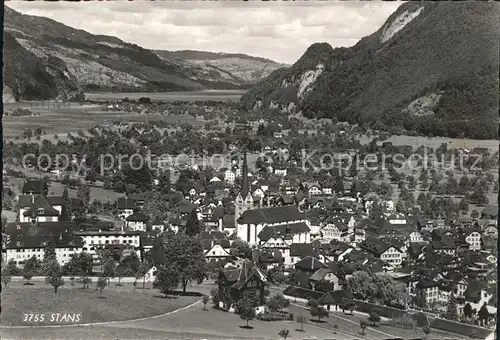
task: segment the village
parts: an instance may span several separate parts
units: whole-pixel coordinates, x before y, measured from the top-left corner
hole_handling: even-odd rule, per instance
[[[7,143],[4,152],[3,210],[12,212],[7,219],[2,214],[3,252],[2,280],[6,288],[16,277],[27,283],[34,278],[45,276],[56,292],[66,289],[69,283],[96,284],[102,293],[115,282],[130,282],[136,287],[148,283],[168,296],[180,288],[185,293],[193,283],[214,282],[214,287],[204,294],[217,309],[239,314],[243,320],[294,320],[292,305],[302,304],[318,322],[330,314],[349,311],[363,334],[366,328],[382,327],[381,320],[391,320],[391,327],[404,329],[420,327],[425,334],[443,332],[459,333],[463,336],[488,338],[496,326],[498,211],[496,200],[491,199],[498,191],[498,176],[492,174],[498,167],[498,153],[491,155],[490,150],[443,143],[436,148],[412,145],[395,145],[379,132],[358,130],[350,125],[300,122],[301,129],[296,129],[296,118],[272,118],[263,113],[250,118],[219,112],[231,125],[220,123],[176,126],[153,120],[143,123],[120,123],[98,127],[64,140]],[[129,149],[145,156],[149,152],[176,156],[191,151],[201,158],[205,155],[223,154],[224,166],[194,162],[173,162],[169,157],[154,157],[152,169],[104,165],[97,156],[104,151],[118,155]],[[66,153],[76,155],[76,161],[61,170],[34,162],[28,175],[21,170],[19,158],[31,151],[33,155]],[[436,155],[433,161],[411,161],[411,155]],[[85,176],[73,174],[75,164],[84,164]],[[336,154],[348,155],[356,161],[346,166],[345,159],[334,159]],[[376,167],[368,167],[367,154],[375,154]],[[402,156],[407,167],[397,168],[393,160]],[[96,190],[111,192],[117,196],[100,197]],[[321,155],[329,151],[329,162]]]

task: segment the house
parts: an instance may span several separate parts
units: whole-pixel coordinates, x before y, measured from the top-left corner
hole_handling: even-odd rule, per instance
[[[299,223],[306,223],[304,216],[295,206],[280,206],[278,207],[272,207],[248,210],[243,212],[237,221],[236,231],[237,237],[250,244],[251,245],[258,244],[260,240],[258,236],[265,226],[274,227],[285,225],[289,225]]]
[[[470,245],[469,249],[473,251],[481,250],[482,246],[481,247],[482,241],[482,236],[479,231],[475,230],[469,230],[464,230],[465,241]]]
[[[22,194],[27,195],[45,195],[45,197],[48,193],[48,188],[47,183],[43,180],[32,179],[28,179],[23,185],[22,192]]]
[[[125,226],[128,230],[135,231],[146,231],[146,225],[149,219],[145,214],[138,212],[136,212],[131,215],[127,217],[125,222]]]
[[[287,167],[284,165],[276,165],[273,170],[274,175],[279,176],[286,177],[288,173]]]
[[[394,267],[398,267],[401,266],[403,259],[403,251],[395,246],[391,244],[378,239],[372,237],[368,237],[363,244],[360,245],[362,249],[364,249],[376,257],[380,259]]]
[[[121,197],[116,200],[116,201],[118,212],[118,217],[124,219],[124,220],[128,217],[133,214],[135,206],[135,204],[134,200],[129,197]]]
[[[306,256],[306,257],[302,259],[297,263],[294,266],[296,271],[299,271],[307,273],[309,277],[313,275],[317,270],[322,268],[324,269],[328,269],[328,266],[326,265],[314,256]]]
[[[300,261],[300,260],[313,253],[313,245],[310,243],[294,243],[290,245],[290,253],[289,262],[288,260],[287,262],[288,258],[285,258],[285,266],[289,267],[294,265]]]
[[[81,238],[83,242],[82,250],[92,255],[96,260],[98,256],[96,250],[106,247],[108,245],[123,245],[132,246],[135,250],[140,260],[141,256],[141,233],[137,231],[116,231],[91,230],[87,231],[75,231],[74,235]]]
[[[444,236],[440,239],[431,241],[431,245],[433,250],[437,253],[441,254],[445,254],[454,255],[456,252],[456,247],[455,243],[453,239],[447,236]]]
[[[322,189],[319,184],[313,184],[307,187],[307,192],[309,196],[314,196],[321,195],[322,193]]]
[[[231,170],[232,169],[227,169],[224,173],[224,181],[229,184],[233,186],[236,178],[236,173]]]
[[[165,230],[165,223],[158,217],[157,217],[152,221],[151,226],[151,230],[153,231],[157,230],[160,232],[164,232]]]
[[[33,223],[38,222],[55,222],[59,221],[60,211],[57,210],[49,203],[44,195],[40,195],[36,196],[31,195],[34,200],[33,204],[27,209],[21,209],[23,216],[19,218],[21,222],[31,222]]]
[[[4,239],[3,241],[5,248],[4,259],[6,262],[13,260],[18,265],[22,267],[26,261],[33,256],[42,261],[44,257],[44,248],[50,242],[55,246],[56,258],[60,265],[63,265],[70,261],[71,257],[76,253],[80,253],[83,248],[83,240],[72,232],[75,226],[73,222],[59,222],[54,222],[20,223],[21,222],[8,223],[5,227]]]
[[[321,281],[325,281],[331,283],[333,287],[332,291],[340,290],[341,288],[339,284],[340,281],[338,276],[329,269],[331,268],[320,268],[309,277],[310,281],[312,281],[313,291],[314,289],[314,285],[320,282]]]
[[[256,266],[249,261],[243,261],[241,268],[220,270],[217,282],[218,282],[218,291],[223,295],[221,303],[228,309],[235,303],[241,299],[244,295],[245,291],[250,290],[255,292],[261,306],[265,304],[265,288],[268,283],[265,274]]]
[[[498,217],[498,206],[496,205],[487,205],[481,212],[480,219],[483,220],[494,220],[496,221]]]
[[[434,304],[438,302],[439,298],[439,284],[435,281],[428,279],[422,279],[415,284],[413,289],[410,287],[410,294],[413,293],[413,295],[417,297],[416,301],[418,306],[422,307],[427,307]]]
[[[304,222],[299,222],[297,223],[292,223],[273,225],[274,226],[265,225],[264,227],[258,235],[259,243],[263,241],[268,241],[272,238],[282,238],[290,241],[290,243],[310,243],[310,229],[308,225]]]

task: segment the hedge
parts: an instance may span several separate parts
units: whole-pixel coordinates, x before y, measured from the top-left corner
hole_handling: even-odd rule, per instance
[[[284,295],[307,300],[313,299],[318,300],[325,294],[324,292],[316,291],[311,290],[299,287],[292,286],[288,286],[283,292],[283,296]]]

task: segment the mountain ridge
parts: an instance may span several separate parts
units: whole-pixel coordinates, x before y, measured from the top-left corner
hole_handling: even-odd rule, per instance
[[[102,35],[95,35],[80,29],[73,28],[48,18],[23,14],[4,5],[4,38],[9,40],[4,49],[5,62],[4,71],[8,74],[4,81],[4,93],[9,97],[17,100],[50,99],[73,100],[81,99],[85,91],[144,92],[171,91],[187,91],[211,89],[243,89],[249,87],[281,65],[273,62],[256,61],[258,57],[253,57],[254,63],[247,63],[240,53],[241,59],[216,63],[200,60],[193,62],[186,60],[171,60],[160,57],[153,51],[112,36]],[[22,68],[28,61],[38,67]],[[19,73],[20,82],[12,75]],[[70,76],[66,80],[64,71]],[[57,63],[52,65],[49,60]]]
[[[308,118],[327,118],[361,124],[378,129],[387,129],[397,133],[403,133],[484,139],[497,137],[498,121],[498,38],[500,29],[498,21],[498,3],[443,3],[407,2],[399,7],[376,32],[362,39],[352,47],[333,48],[329,45],[319,48],[313,44],[295,64],[285,71],[272,74],[259,82],[242,97],[241,104],[244,109],[274,109],[284,113],[301,113]]]

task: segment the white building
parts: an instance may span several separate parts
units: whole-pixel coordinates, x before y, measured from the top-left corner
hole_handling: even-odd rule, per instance
[[[481,249],[481,238],[482,238],[480,233],[476,231],[475,231],[468,233],[468,234],[465,239],[468,244],[470,245],[469,249],[473,251],[476,251]]]
[[[304,223],[307,225],[304,215],[294,206],[289,206],[285,206],[248,210],[244,211],[237,220],[236,233],[237,237],[251,245],[257,244],[261,241],[258,236],[265,227],[279,227],[284,225],[288,225]],[[305,234],[302,238],[308,238]],[[307,226],[308,232],[310,232],[309,228]]]
[[[130,232],[114,231],[83,231],[79,232],[75,232],[74,235],[81,237],[83,241],[83,245],[82,250],[90,254],[95,258],[97,257],[96,249],[102,248],[106,245],[126,245],[133,246],[136,250],[139,259],[141,258],[140,249],[140,233],[134,231]]]

